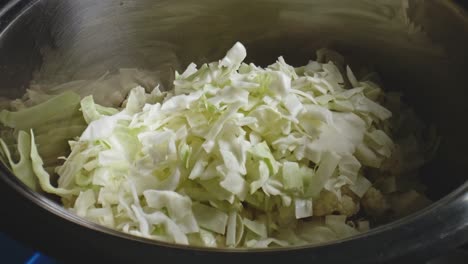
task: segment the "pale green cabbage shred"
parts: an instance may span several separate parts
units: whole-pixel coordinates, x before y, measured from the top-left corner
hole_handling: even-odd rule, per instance
[[[149,92],[140,86],[132,89],[121,107],[98,105],[91,95],[71,91],[54,95],[42,94],[38,101],[13,112],[3,110],[0,115],[1,123],[17,132],[17,141],[10,141],[3,131],[1,145],[3,160],[22,181],[31,188],[60,196],[65,207],[80,216],[105,226],[131,234],[161,241],[210,247],[272,247],[321,243],[351,236],[369,229],[369,219],[353,217],[364,207],[369,215],[374,216],[391,207],[392,201],[385,195],[399,190],[396,181],[401,174],[414,172],[425,160],[418,145],[407,151],[392,139],[392,112],[380,104],[386,95],[376,83],[357,80],[350,68],[330,62],[311,61],[305,66],[296,68],[289,66],[281,56],[276,63],[265,68],[245,63],[246,48],[237,42],[221,61],[200,65],[190,64],[182,74],[176,73],[173,90],[165,92],[158,87]],[[404,194],[420,204],[426,198],[412,188]],[[365,170],[388,175],[380,180],[368,179]],[[58,186],[53,186],[51,178],[54,174],[58,175]],[[410,205],[397,201],[404,211]],[[15,152],[17,163],[10,152]]]

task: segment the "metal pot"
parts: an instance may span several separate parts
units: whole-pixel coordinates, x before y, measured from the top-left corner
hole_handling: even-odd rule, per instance
[[[160,0],[78,0],[17,0],[7,2],[0,10],[0,95],[15,98],[22,95],[31,80],[54,83],[78,79],[96,78],[105,71],[126,67],[166,70],[181,69],[191,62],[202,62],[217,59],[236,41],[242,41],[249,50],[248,60],[265,65],[281,54],[292,64],[305,63],[321,47],[333,48],[345,55],[351,65],[363,62],[371,65],[381,74],[386,87],[403,91],[406,99],[427,122],[434,122],[443,140],[436,159],[424,169],[422,179],[428,187],[428,196],[437,201],[430,206],[405,218],[379,227],[359,236],[323,245],[269,250],[235,250],[205,249],[172,245],[131,236],[98,226],[68,212],[44,195],[30,191],[2,165],[0,177],[1,228],[11,235],[61,260],[69,262],[102,261],[147,263],[158,261],[235,262],[254,261],[281,262],[362,263],[424,260],[468,241],[468,185],[466,173],[468,165],[466,128],[468,120],[464,114],[468,112],[466,78],[468,67],[468,18],[464,10],[451,1],[333,0],[225,0],[182,0],[178,1]]]

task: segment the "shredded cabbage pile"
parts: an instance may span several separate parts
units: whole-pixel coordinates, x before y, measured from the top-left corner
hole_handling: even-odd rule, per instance
[[[2,110],[0,120],[3,125],[1,145],[2,159],[21,180],[31,188],[60,196],[65,207],[80,216],[105,226],[135,235],[166,242],[211,247],[242,247],[257,248],[321,243],[354,235],[369,229],[371,220],[407,213],[427,204],[428,200],[411,180],[432,150],[424,149],[418,131],[401,132],[411,111],[403,107],[398,95],[384,93],[376,83],[357,79],[350,68],[333,61],[311,61],[305,66],[296,68],[289,66],[281,56],[276,63],[264,68],[243,62],[246,57],[246,48],[237,42],[220,61],[202,65],[190,64],[182,74],[176,73],[173,90],[166,92],[158,86],[151,91],[139,86],[105,106],[95,102],[91,89],[59,89],[60,93],[45,93],[30,91],[27,100],[14,101],[17,111]],[[105,100],[106,89],[102,88],[100,101]],[[57,184],[50,178],[58,174]]]

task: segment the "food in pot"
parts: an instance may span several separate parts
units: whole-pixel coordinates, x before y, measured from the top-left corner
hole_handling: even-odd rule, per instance
[[[30,188],[59,196],[65,208],[80,216],[107,227],[142,237],[174,243],[211,247],[272,247],[321,243],[358,234],[381,222],[412,212],[429,203],[417,178],[418,170],[433,154],[437,139],[401,101],[398,93],[387,93],[371,78],[358,78],[338,54],[327,50],[318,51],[318,60],[296,68],[287,64],[284,58],[265,68],[244,62],[247,49],[237,42],[220,61],[200,65],[190,64],[182,74],[176,73],[172,89],[133,87],[129,92],[117,79],[130,72],[138,73],[140,80],[148,77],[140,71],[124,69],[120,75],[100,79],[95,82],[73,82],[49,89],[30,88],[23,99],[2,102],[5,108],[0,114],[0,120],[3,125],[1,146],[3,162]]]

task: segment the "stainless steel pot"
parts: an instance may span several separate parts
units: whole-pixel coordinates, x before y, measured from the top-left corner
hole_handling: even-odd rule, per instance
[[[248,60],[265,65],[281,54],[292,64],[305,63],[319,47],[330,47],[343,53],[351,65],[370,64],[380,73],[387,88],[404,91],[405,98],[429,122],[435,123],[443,139],[436,160],[425,168],[422,178],[429,188],[428,193],[437,202],[419,212],[356,237],[323,245],[273,250],[221,250],[176,246],[134,237],[101,227],[72,215],[46,196],[31,192],[5,168],[1,166],[0,182],[1,228],[16,238],[24,241],[57,258],[71,262],[89,261],[154,263],[158,261],[235,262],[243,261],[347,263],[366,263],[387,261],[420,260],[431,257],[468,241],[468,188],[467,177],[468,159],[467,114],[468,34],[468,15],[452,1],[396,0],[257,0],[178,0],[98,0],[18,0],[6,2],[0,10],[0,96],[17,97],[22,95],[29,82],[56,83],[78,79],[96,78],[104,72],[124,67],[136,67],[165,71],[182,68],[192,61],[201,62],[217,59],[236,41],[242,41],[249,50]]]

